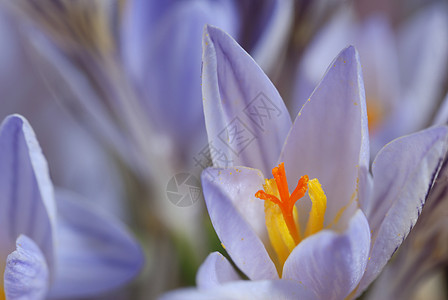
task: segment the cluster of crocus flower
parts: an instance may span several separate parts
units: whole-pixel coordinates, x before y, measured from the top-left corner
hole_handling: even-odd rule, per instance
[[[32,129],[26,120],[18,115],[11,115],[5,119],[0,128],[0,269],[3,274],[0,287],[0,299],[33,299],[90,297],[101,294],[125,284],[137,275],[143,264],[143,253],[135,240],[119,221],[105,213],[101,209],[70,192],[54,188],[50,179],[47,164]]]
[[[138,200],[152,206],[146,213],[166,227],[168,232],[173,232],[195,242],[203,235],[195,223],[204,206],[176,207],[166,198],[166,183],[178,173],[186,170],[199,176],[203,167],[208,165],[208,161],[198,162],[194,159],[207,145],[201,99],[200,76],[201,50],[201,34],[204,24],[211,23],[226,30],[246,44],[258,61],[268,69],[272,66],[288,35],[288,27],[292,20],[291,0],[277,0],[259,4],[259,1],[211,1],[207,0],[181,1],[159,1],[133,0],[122,3],[98,1],[42,1],[37,4],[30,1],[12,2],[5,6],[26,17],[31,34],[31,45],[40,57],[38,64],[54,71],[67,85],[75,96],[70,98],[57,95],[60,101],[125,164],[140,182],[147,195]],[[255,9],[259,10],[259,21],[249,27],[244,25],[244,16]],[[185,222],[193,225],[184,226]]]
[[[196,279],[197,288],[189,288],[162,294],[161,299],[357,299],[378,279],[364,297],[376,299],[408,299],[423,277],[448,262],[446,252],[448,113],[448,98],[432,123],[446,80],[448,13],[442,4],[402,13],[405,18],[392,24],[382,15],[361,19],[343,4],[322,5],[325,1],[259,0],[80,0],[0,1],[0,22],[12,28],[0,28],[3,41],[21,40],[0,49],[0,90],[10,90],[0,108],[4,116],[16,111],[28,117],[44,147],[42,152],[29,123],[20,115],[9,115],[0,127],[0,266],[0,299],[151,298]],[[123,205],[118,207],[118,216],[128,216],[148,254],[146,268],[136,286],[125,287],[144,265],[141,247],[121,223],[97,207],[98,195],[107,201],[114,197]],[[72,187],[90,195],[91,204],[72,191],[53,187],[49,172],[56,186]],[[74,118],[70,119],[49,103],[55,98]],[[173,194],[181,200],[195,195],[201,201],[189,202],[187,207],[171,198]],[[49,170],[43,151],[51,164],[59,161],[58,168]],[[88,129],[79,140],[76,127]],[[8,68],[23,69],[9,77]],[[196,178],[201,172],[202,190]],[[75,166],[77,176],[67,169]],[[77,159],[68,159],[76,151]]]
[[[228,147],[232,138],[239,139],[239,150],[227,153],[234,161],[234,166],[224,167],[216,160],[215,167],[207,169],[202,176],[204,195],[211,220],[224,248],[236,266],[249,280],[245,281],[224,256],[216,252],[211,254],[197,272],[198,290],[182,290],[168,294],[162,299],[175,299],[216,297],[242,299],[249,296],[261,298],[341,299],[358,297],[378,275],[415,223],[447,151],[448,131],[446,126],[436,126],[395,140],[385,146],[377,155],[370,170],[369,138],[365,95],[359,57],[354,47],[345,48],[330,65],[321,81],[303,106],[292,125],[283,102],[272,84],[246,52],[229,36],[220,30],[209,26],[204,31],[203,78],[204,106],[209,137],[218,136],[226,122],[237,119],[241,122],[239,134],[247,130],[253,134],[253,142],[247,146],[247,137],[227,137]],[[245,113],[253,100],[260,92],[279,114],[257,115],[267,121],[262,130],[252,118],[255,114]],[[272,168],[272,180],[267,168]]]

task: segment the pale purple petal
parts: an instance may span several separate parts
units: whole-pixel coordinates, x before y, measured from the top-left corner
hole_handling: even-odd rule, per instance
[[[447,150],[448,128],[443,126],[428,129],[393,141],[380,151],[373,163],[373,197],[369,203],[361,203],[363,210],[368,218],[372,234],[372,243],[369,260],[365,275],[360,284],[358,292],[362,292],[376,277],[393,254],[400,245],[416,222],[426,199],[429,190],[438,171]]]
[[[20,235],[17,240],[16,245],[17,249],[8,256],[4,276],[4,282],[5,294],[8,300],[36,300],[45,299],[49,285],[49,270],[44,255],[34,241],[24,235]]]
[[[1,126],[0,133],[0,238],[0,254],[13,252],[15,241],[20,234],[26,235],[32,239],[42,251],[50,270],[53,268],[54,239],[53,234],[56,215],[53,191],[53,187],[49,177],[48,167],[32,129],[26,120],[18,115],[12,115],[5,119]]]
[[[448,6],[444,3],[439,3],[422,10],[402,28],[399,34],[399,48],[402,70],[402,76],[403,80],[402,84],[404,95],[404,99],[406,104],[403,108],[403,119],[401,120],[404,133],[409,133],[423,128],[429,121],[432,114],[444,92],[444,84],[447,78],[446,67],[448,63]]]
[[[119,221],[102,211],[97,207],[74,195],[57,189],[56,197],[58,206],[59,222],[57,233],[58,239],[58,252],[56,257],[57,261],[55,279],[51,291],[51,296],[56,298],[65,297],[79,298],[101,293],[118,287],[128,282],[137,275],[143,265],[143,253],[135,240]]]
[[[220,285],[227,282],[241,280],[241,278],[238,274],[234,268],[230,263],[223,255],[218,252],[210,253],[199,269],[196,276],[196,283],[198,288],[203,289],[212,288]]]
[[[320,299],[344,299],[355,288],[362,277],[367,263],[370,244],[370,235],[369,226],[366,218],[360,209],[358,210],[352,218],[346,231],[340,234],[329,230],[322,231],[304,240],[295,248],[286,261],[284,266],[282,278],[300,282],[306,287],[318,294]]]
[[[205,201],[214,228],[223,245],[236,265],[240,269],[252,280],[270,279],[279,278],[276,269],[265,247],[267,243],[267,235],[264,220],[264,201],[255,198],[255,194],[262,186],[264,179],[260,171],[253,169],[238,167],[225,169],[215,168],[207,168],[202,175],[202,182]]]
[[[363,190],[366,183],[358,180],[359,169],[368,169],[369,157],[369,149],[365,95],[359,59],[357,52],[354,47],[350,46],[342,51],[331,64],[326,74],[298,115],[289,134],[279,161],[284,162],[290,190],[294,188],[299,178],[305,174],[312,178],[317,178],[320,182],[328,200],[325,218],[325,225],[332,223],[338,211],[343,207],[356,202],[358,194],[358,186]],[[350,217],[354,210],[354,204],[351,209],[346,209],[346,215]],[[349,220],[346,216],[342,220]]]
[[[253,59],[228,35],[219,29],[208,25],[204,30],[203,45],[203,71],[202,76],[203,102],[208,138],[215,148],[219,149],[224,155],[214,157],[214,165],[221,167],[242,165],[259,169],[267,176],[271,173],[291,124],[289,114],[277,90]]]
[[[267,299],[304,299],[309,300],[320,299],[324,299],[314,294],[312,290],[308,289],[305,285],[298,282],[286,280],[266,280],[262,281],[240,281],[229,283],[209,289],[204,290],[196,289],[185,289],[171,292],[160,297],[160,300],[195,300],[208,299],[220,300]]]
[[[414,294],[426,280],[429,274],[433,274],[443,269],[447,262],[448,236],[448,202],[446,197],[448,190],[448,157],[445,157],[444,161],[429,194],[421,213],[415,225],[399,249],[398,253],[394,255],[394,259],[387,264],[368,293],[369,299],[411,299]]]

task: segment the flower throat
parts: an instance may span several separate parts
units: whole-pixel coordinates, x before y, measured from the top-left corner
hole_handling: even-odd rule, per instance
[[[277,261],[276,266],[280,276],[281,275],[284,263],[291,252],[303,239],[323,229],[324,223],[324,217],[326,209],[326,197],[317,178],[310,180],[306,174],[300,178],[294,190],[290,195],[284,167],[284,163],[280,163],[278,167],[273,168],[272,172],[274,179],[265,179],[264,190],[260,190],[256,192],[255,197],[265,201],[265,221],[270,241],[277,255]],[[300,227],[297,209],[295,203],[305,195],[307,191],[312,203],[311,209],[306,227],[303,233]]]

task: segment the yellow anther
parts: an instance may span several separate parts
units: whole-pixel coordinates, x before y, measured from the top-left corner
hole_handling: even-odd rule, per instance
[[[296,243],[293,238],[283,217],[282,211],[279,206],[270,201],[265,201],[264,208],[265,206],[265,220],[269,238],[272,246],[277,256],[275,262],[276,267],[280,277],[281,275],[283,266],[285,262],[289,255],[295,247]],[[297,221],[297,210],[298,209],[294,208],[294,216]]]
[[[305,238],[323,229],[325,212],[326,211],[327,199],[319,181],[315,178],[308,182],[308,193],[310,197],[312,203],[312,207],[309,216],[305,232]]]

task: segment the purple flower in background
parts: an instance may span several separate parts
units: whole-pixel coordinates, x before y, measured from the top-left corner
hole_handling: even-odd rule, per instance
[[[32,129],[26,120],[17,114],[6,118],[0,129],[0,208],[0,266],[4,276],[0,289],[0,299],[34,299],[57,298],[75,298],[93,296],[121,286],[138,274],[143,262],[142,250],[122,224],[93,205],[67,191],[61,190],[54,191],[48,172],[48,167]]]
[[[164,299],[205,299],[211,295],[224,298],[241,299],[249,296],[263,298],[341,299],[354,297],[362,293],[377,276],[412,228],[416,221],[447,150],[448,128],[444,126],[435,127],[397,139],[385,146],[376,157],[369,172],[369,143],[365,97],[359,57],[354,47],[345,48],[330,65],[324,77],[303,106],[293,124],[282,100],[273,85],[247,53],[231,38],[219,29],[208,26],[204,32],[203,73],[204,108],[209,140],[216,140],[220,150],[234,163],[227,167],[218,159],[214,162],[216,167],[205,170],[202,177],[205,200],[214,228],[224,247],[236,266],[250,281],[243,282],[233,266],[219,253],[211,253],[197,274],[198,290],[185,290],[167,294]]]
[[[58,97],[76,118],[110,148],[142,183],[145,194],[141,201],[150,199],[153,204],[145,213],[169,229],[187,235],[189,240],[199,238],[197,222],[201,207],[181,208],[173,206],[166,196],[167,183],[178,172],[187,172],[199,175],[202,168],[210,165],[209,160],[201,161],[194,159],[207,145],[201,94],[201,39],[203,26],[208,23],[215,24],[240,37],[256,55],[264,66],[269,67],[288,36],[293,14],[292,0],[252,1],[216,1],[204,0],[182,1],[159,1],[131,0],[120,6],[118,1],[94,1],[24,1],[7,3],[28,17],[31,40],[41,58],[39,65],[47,66],[46,71],[52,70],[67,83],[75,97]],[[253,15],[258,19],[252,25]],[[252,26],[245,26],[246,20]]]
[[[292,0],[252,1],[216,1],[204,0],[182,1],[155,1],[133,0],[121,6],[100,1],[75,2],[46,1],[31,5],[31,1],[23,1],[10,5],[30,17],[36,26],[48,39],[44,39],[36,31],[33,40],[35,46],[69,84],[76,95],[77,102],[67,102],[67,107],[78,113],[77,117],[86,119],[86,124],[109,143],[122,159],[138,172],[163,186],[171,176],[180,170],[195,168],[193,157],[206,145],[205,130],[202,112],[200,83],[201,57],[201,37],[203,26],[209,23],[222,27],[246,43],[263,65],[268,69],[287,38],[292,20]],[[91,27],[86,30],[82,18],[89,18]],[[246,19],[257,25],[245,26]],[[120,20],[115,19],[117,15],[123,16]],[[46,15],[52,15],[54,19],[48,19]],[[66,26],[58,26],[59,22]]]
[[[438,3],[424,7],[393,28],[390,20],[386,16],[377,13],[360,20],[353,9],[344,5],[316,35],[305,51],[297,70],[294,102],[292,104],[294,114],[298,111],[321,78],[327,66],[326,62],[332,59],[342,48],[352,43],[359,51],[364,77],[371,144],[372,158],[388,142],[400,136],[423,129],[431,123],[431,118],[444,93],[443,85],[447,78],[446,66],[448,61],[448,7],[444,4]]]
[[[21,29],[20,23],[0,5],[0,39],[3,45],[0,50],[0,92],[2,99],[0,106],[0,120],[13,113],[17,113],[26,117],[39,137],[39,143],[46,155],[53,181],[56,186],[66,188],[94,201],[105,209],[122,218],[128,217],[127,212],[123,204],[124,185],[121,181],[119,171],[111,157],[98,139],[96,139],[59,104],[60,99],[74,97],[66,88],[67,86],[60,76],[40,76],[46,70],[39,70],[40,65],[35,64],[36,54],[30,46],[30,42],[26,35]]]
[[[205,24],[212,24],[224,29],[241,41],[246,43],[249,50],[259,62],[268,69],[272,68],[273,62],[284,43],[291,20],[292,1],[267,1],[263,3],[256,1],[203,1],[171,1],[167,2],[136,0],[130,2],[124,25],[122,45],[125,65],[141,94],[141,104],[155,131],[170,138],[167,151],[174,153],[168,158],[171,164],[182,158],[181,167],[191,170],[195,167],[193,158],[206,144],[206,138],[200,88],[201,42],[201,33]],[[255,27],[252,34],[244,36],[249,25]],[[260,11],[260,17],[252,12]],[[251,21],[246,23],[244,17]],[[257,21],[259,26],[252,25]],[[250,9],[250,14],[246,12]]]

